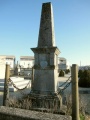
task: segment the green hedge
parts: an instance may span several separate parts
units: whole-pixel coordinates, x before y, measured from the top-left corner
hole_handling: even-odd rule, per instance
[[[60,70],[59,75],[59,77],[64,77],[64,71],[62,70]]]
[[[68,69],[67,69],[65,70],[65,74],[67,74],[71,71]]]
[[[79,80],[79,86],[82,87],[88,87],[86,88],[90,87],[90,70],[86,70],[82,71],[84,70],[79,70],[78,74]]]

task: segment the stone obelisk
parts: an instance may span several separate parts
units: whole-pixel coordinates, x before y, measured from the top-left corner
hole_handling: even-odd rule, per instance
[[[38,47],[54,47],[55,45],[55,39],[54,28],[53,13],[52,4],[50,3],[43,3],[42,8],[41,18],[40,27],[39,34],[38,43]]]
[[[57,90],[57,85],[58,69],[58,56],[60,52],[58,48],[55,45],[55,36],[54,29],[53,12],[52,5],[49,1],[49,3],[43,3],[42,8],[41,18],[40,25],[39,35],[38,40],[38,44],[36,48],[31,48],[31,49],[34,53],[35,60],[34,71],[34,78],[32,84],[32,92],[40,94],[54,94]]]

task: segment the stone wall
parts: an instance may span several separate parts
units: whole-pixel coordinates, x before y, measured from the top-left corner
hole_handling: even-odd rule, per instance
[[[21,109],[8,107],[0,106],[0,120],[72,120],[71,117],[71,116],[57,115],[58,114],[47,113],[34,111]]]

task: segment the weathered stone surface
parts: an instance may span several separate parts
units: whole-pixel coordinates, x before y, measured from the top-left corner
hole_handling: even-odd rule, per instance
[[[60,103],[60,99],[58,97],[56,93],[57,93],[57,85],[58,69],[58,56],[60,52],[58,48],[55,45],[54,29],[53,16],[53,12],[51,3],[43,3],[42,8],[41,20],[40,27],[38,42],[38,46],[35,48],[31,48],[35,55],[35,59],[34,72],[34,78],[32,82],[32,93],[39,94],[38,96],[45,95],[47,95],[46,101],[48,101],[49,106],[52,100],[54,104],[54,99],[53,99],[49,101],[48,99],[49,95],[52,95],[52,98],[54,94],[56,95],[55,98],[55,102],[56,102]],[[41,104],[39,98],[37,98],[40,104]],[[60,106],[59,104],[59,108],[60,110]],[[58,105],[57,108],[58,110]]]
[[[54,46],[55,46],[55,41],[54,28],[53,15],[53,11],[51,3],[43,3],[42,8],[41,20],[40,24],[40,28],[38,42],[38,47],[42,47],[49,46],[47,47]]]
[[[0,120],[71,120],[71,116],[57,115],[58,114],[47,113],[34,111],[21,109],[13,108],[8,107],[0,106]]]
[[[41,94],[43,92],[48,94],[49,93],[53,93],[57,91],[57,78],[58,74],[57,76],[57,70],[53,69],[55,70],[51,69],[36,69],[34,73],[35,74],[34,77],[33,87],[33,91],[40,91]]]
[[[32,49],[35,54],[35,61],[34,70],[35,68],[34,73],[34,79],[33,83],[32,87],[33,86],[32,90],[43,91],[41,90],[45,91],[56,92],[57,90],[57,84],[58,70],[57,71],[58,67],[58,55],[60,52],[58,48],[56,47],[52,47],[40,48],[36,47],[38,48],[32,48]]]
[[[50,94],[50,91],[49,94],[45,95],[45,92],[44,94],[45,90],[44,92],[43,91],[41,95],[40,91],[34,91],[34,93],[32,92],[31,91],[30,96],[31,104],[30,109],[35,110],[35,109],[39,109],[40,111],[41,108],[47,111],[47,112],[56,113],[54,112],[60,113],[61,109],[60,109],[62,105],[62,99],[61,95],[57,95],[56,93],[51,94],[53,93]],[[47,92],[48,94],[48,91]]]

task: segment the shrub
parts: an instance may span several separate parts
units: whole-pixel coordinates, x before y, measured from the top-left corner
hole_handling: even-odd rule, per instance
[[[88,103],[83,99],[83,95],[80,95],[79,93],[79,112],[80,120],[85,120],[86,112]],[[72,116],[72,97],[71,93],[67,93],[69,94],[64,94],[63,99],[64,97],[63,101],[64,99],[64,103],[63,103],[67,108],[66,115],[68,115]],[[88,100],[88,102],[89,102],[89,101]]]
[[[78,73],[78,77],[81,77],[83,74],[83,70],[79,70]]]
[[[64,71],[62,69],[59,73],[59,77],[63,76],[64,78]]]
[[[66,69],[65,72],[67,74],[71,71],[68,69]]]
[[[80,70],[78,75],[79,77],[79,86],[82,87],[90,87],[90,70],[83,70],[85,71],[83,71],[81,72]]]

